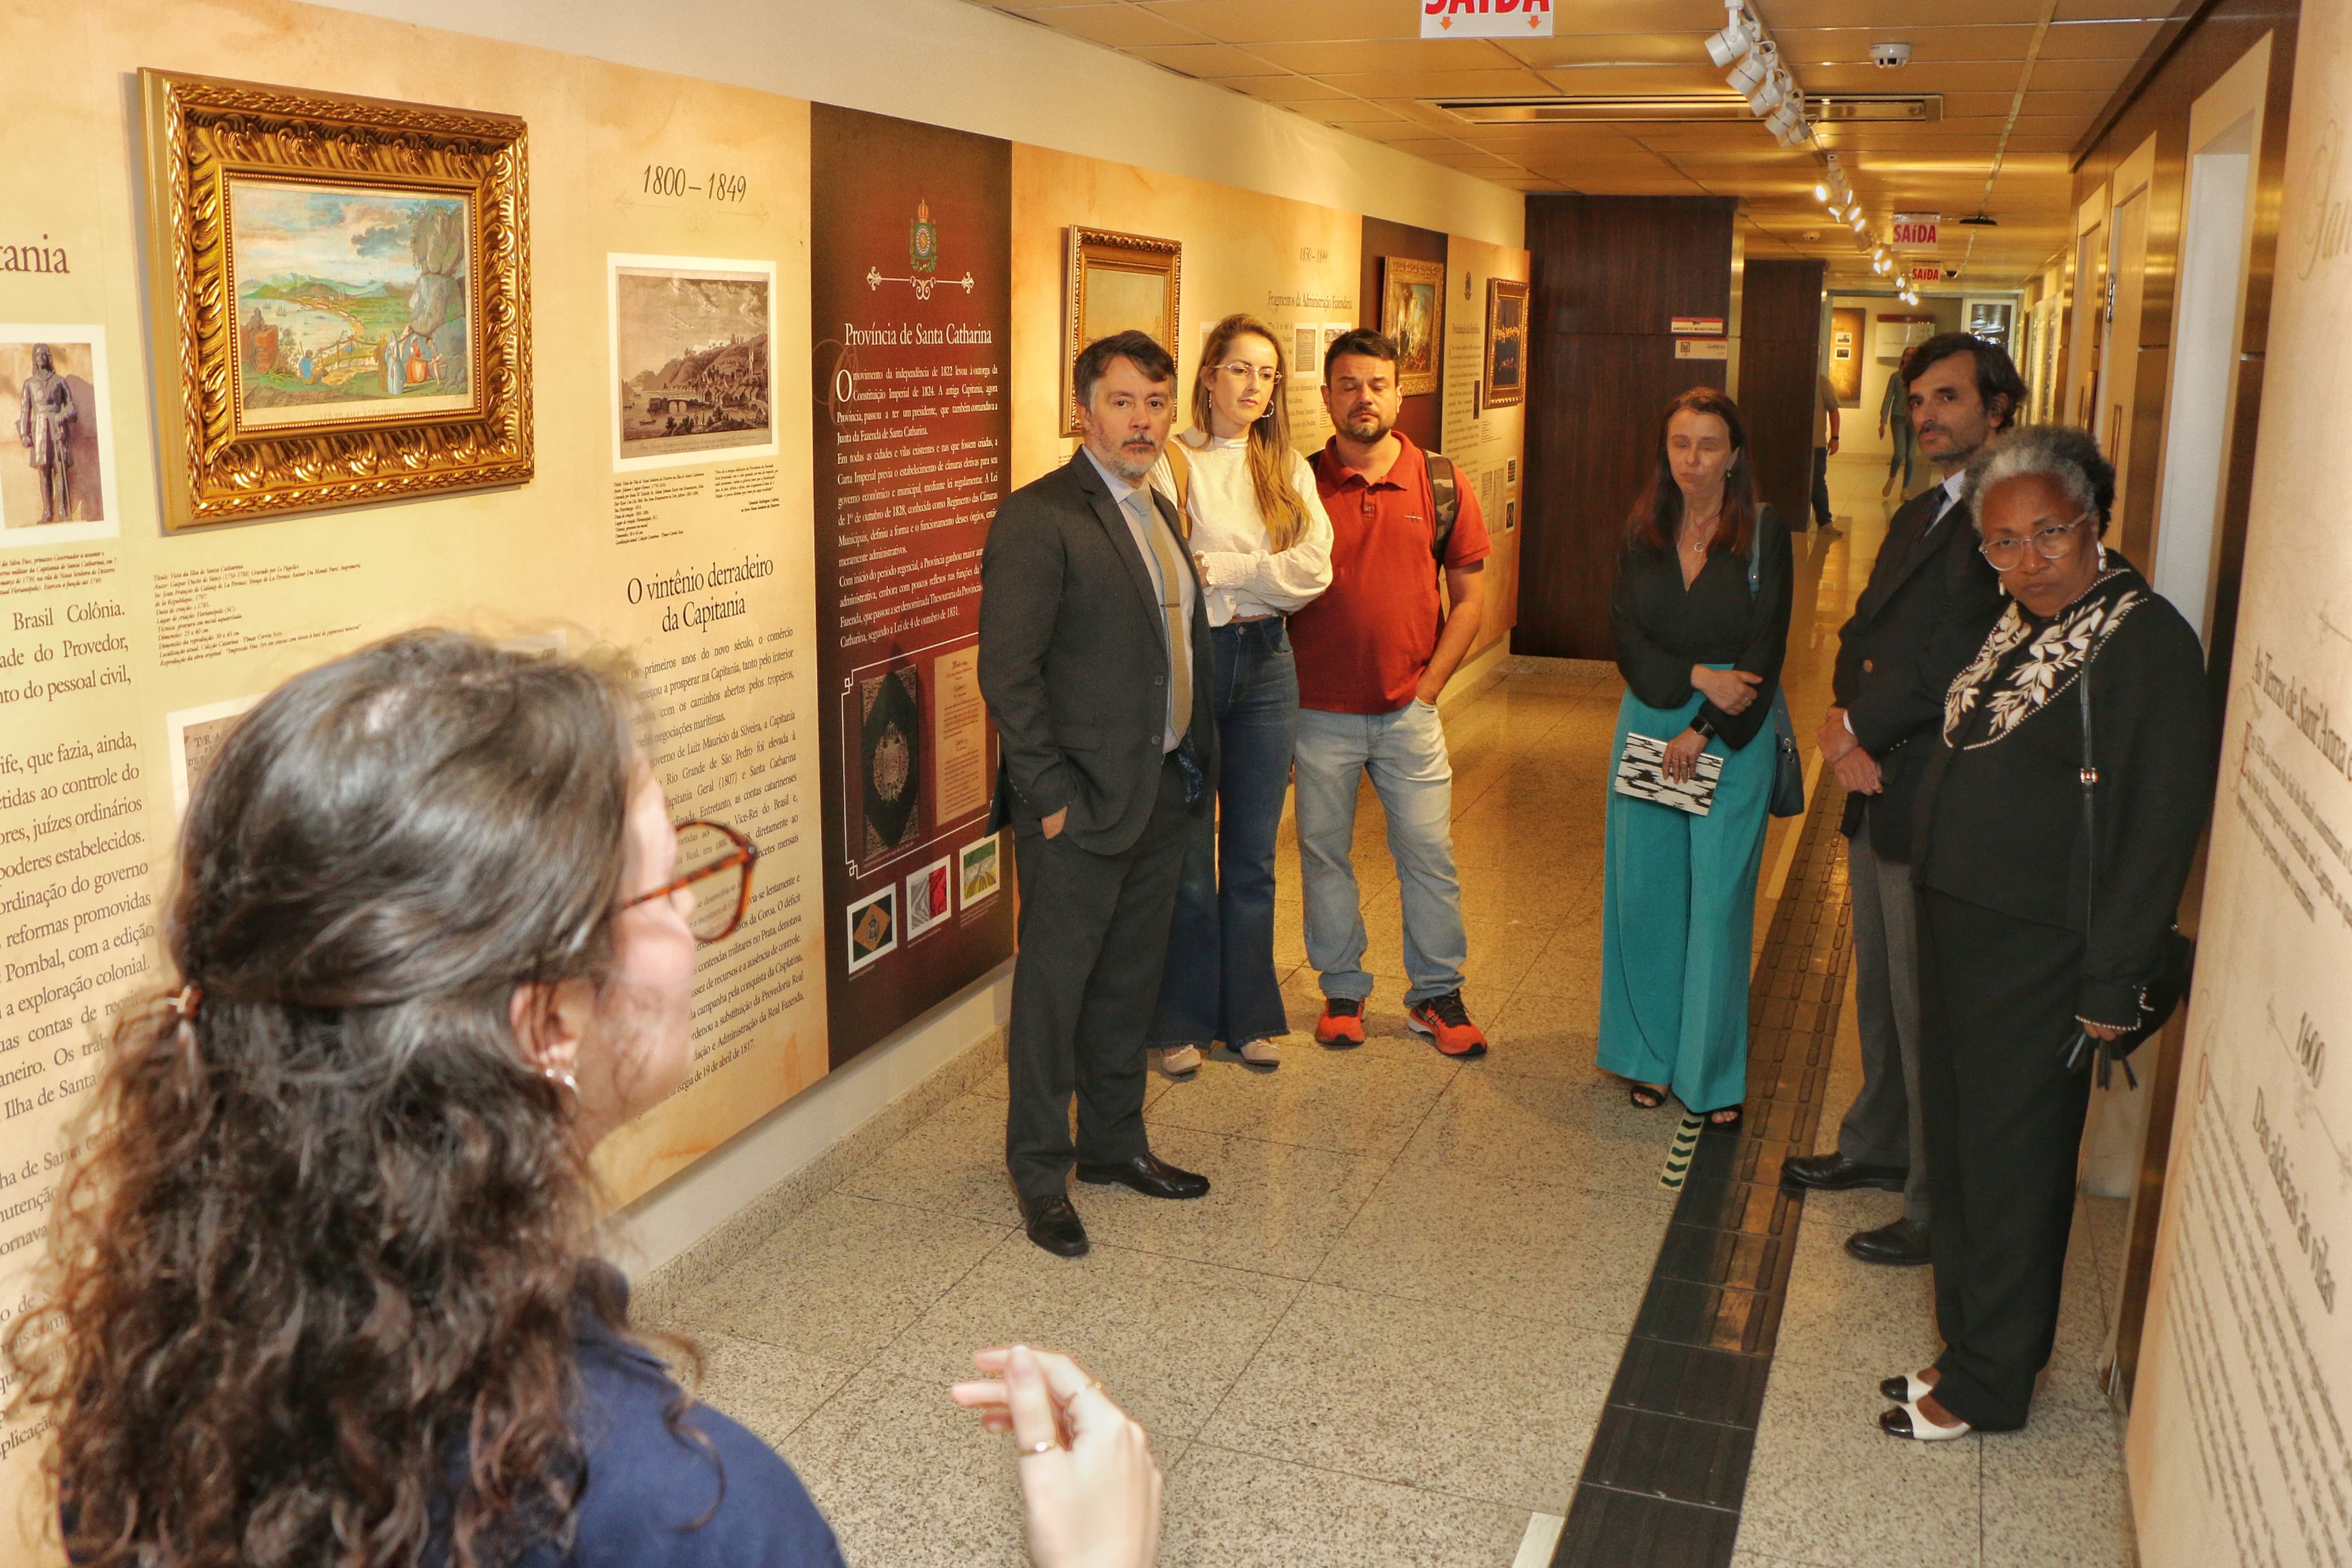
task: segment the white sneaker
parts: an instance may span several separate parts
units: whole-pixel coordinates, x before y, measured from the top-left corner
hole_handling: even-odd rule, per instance
[[[1160,1070],[1171,1078],[1190,1075],[1197,1070],[1202,1060],[1202,1053],[1197,1046],[1187,1044],[1158,1051]]]
[[[1280,1054],[1278,1042],[1272,1039],[1260,1039],[1245,1042],[1238,1048],[1236,1052],[1246,1064],[1255,1068],[1273,1070],[1280,1065]]]

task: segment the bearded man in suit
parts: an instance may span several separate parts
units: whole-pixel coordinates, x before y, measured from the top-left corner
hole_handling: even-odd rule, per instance
[[[1951,331],[1914,347],[1901,368],[1919,454],[1940,465],[1946,478],[1896,510],[1855,612],[1842,630],[1831,707],[1818,735],[1822,757],[1848,791],[1843,831],[1847,837],[1864,1085],[1841,1126],[1835,1152],[1785,1160],[1784,1181],[1825,1191],[1871,1186],[1905,1193],[1902,1217],[1848,1238],[1847,1251],[1866,1262],[1915,1266],[1928,1263],[1927,1197],[1918,1085],[1920,1017],[1909,838],[1916,796],[1951,680],[1969,664],[2002,606],[1998,576],[1979,554],[1976,531],[1958,501],[1967,465],[1980,446],[2012,423],[2027,390],[2006,351],[1969,334]]]
[[[979,680],[1003,746],[995,812],[1013,826],[1022,907],[1008,1040],[1007,1158],[1030,1240],[1060,1257],[1082,1256],[1089,1243],[1066,1188],[1068,1176],[1169,1199],[1203,1197],[1210,1182],[1151,1155],[1142,1120],[1148,1030],[1155,1010],[1191,824],[1214,800],[1213,650],[1196,569],[1174,504],[1150,483],[1174,421],[1176,365],[1150,336],[1130,330],[1088,344],[1073,367],[1084,444],[1067,465],[1012,494],[995,514],[982,557]],[[1078,1105],[1075,1145],[1068,1119],[1073,1094]]]

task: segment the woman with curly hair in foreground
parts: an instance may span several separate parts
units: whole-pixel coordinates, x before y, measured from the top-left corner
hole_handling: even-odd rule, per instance
[[[299,675],[266,698],[232,733],[190,803],[166,939],[182,989],[122,1019],[99,1091],[94,1128],[59,1191],[46,1296],[10,1325],[5,1348],[22,1380],[15,1408],[47,1418],[68,1553],[89,1568],[500,1568],[512,1564],[838,1564],[834,1536],[790,1468],[749,1431],[688,1397],[629,1326],[625,1281],[595,1256],[594,1145],[685,1081],[696,945],[731,934],[749,904],[750,842],[709,823],[673,829],[664,792],[631,737],[637,704],[619,666],[513,653],[455,632],[403,636]],[[979,1355],[997,1379],[958,1385],[954,1396],[1021,1440],[1032,1549],[1039,1563],[1149,1563],[1158,1531],[1160,1479],[1140,1430],[1067,1360],[1019,1347]]]

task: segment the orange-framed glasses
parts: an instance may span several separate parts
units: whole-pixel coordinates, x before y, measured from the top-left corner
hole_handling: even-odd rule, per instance
[[[667,897],[684,889],[692,891],[696,904],[687,922],[698,943],[709,944],[722,940],[738,930],[747,913],[751,892],[752,870],[760,852],[750,839],[734,829],[711,821],[696,820],[676,825],[680,873],[666,884],[621,904],[621,910]]]

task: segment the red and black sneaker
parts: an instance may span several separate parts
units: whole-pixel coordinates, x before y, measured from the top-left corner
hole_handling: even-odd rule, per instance
[[[1323,1012],[1315,1028],[1315,1038],[1319,1044],[1330,1049],[1346,1049],[1361,1045],[1366,1038],[1363,1018],[1363,1001],[1354,998],[1327,998]]]
[[[1410,1006],[1407,1014],[1407,1024],[1414,1031],[1430,1037],[1442,1054],[1457,1059],[1470,1059],[1486,1055],[1488,1044],[1482,1031],[1470,1021],[1458,989]]]

